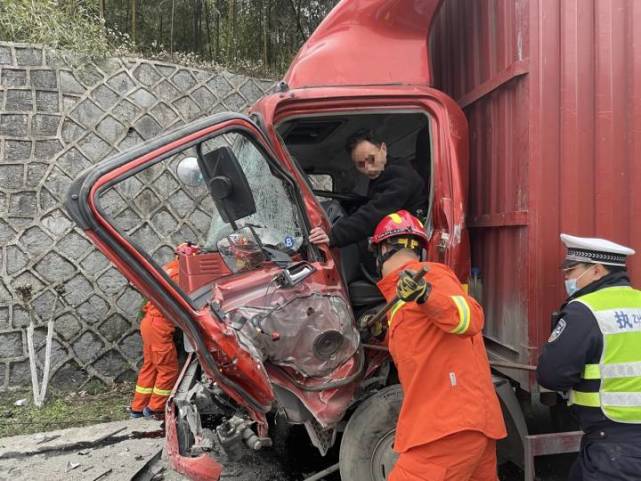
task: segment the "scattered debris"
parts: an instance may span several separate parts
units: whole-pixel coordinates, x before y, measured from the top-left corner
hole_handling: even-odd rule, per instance
[[[107,481],[130,480],[150,458],[160,459],[163,443],[163,438],[150,438],[140,437],[145,426],[134,426],[138,435],[132,433],[133,422],[126,420],[106,425],[99,425],[26,435],[0,439],[0,479],[4,479],[1,473],[6,473],[12,469],[20,469],[23,475],[12,476],[10,481],[28,481],[33,479],[58,480]],[[168,476],[166,472],[163,478],[157,476],[156,481],[175,481],[174,477]],[[157,469],[138,481],[151,481]],[[158,429],[152,425],[147,429]],[[55,435],[57,439],[48,442]]]
[[[42,444],[58,438],[60,437],[60,434],[48,435],[44,433],[40,433],[36,435],[33,438],[37,440],[36,444]]]
[[[118,452],[118,456],[128,456],[129,454],[129,448],[125,447],[124,450],[119,453]]]
[[[127,426],[124,426],[120,428],[106,434],[98,438],[93,442],[96,444],[98,444],[107,439],[123,431],[127,430]]]
[[[321,471],[310,477],[304,479],[306,480],[303,481],[321,481],[326,476],[333,473],[338,471],[339,469],[339,464],[337,463]]]
[[[114,445],[124,441],[158,437],[155,431],[151,437],[139,430],[130,432],[131,421],[119,421],[111,424],[99,424],[92,427],[82,428],[74,428],[59,431],[33,434],[15,438],[13,443],[4,447],[0,447],[0,460],[10,458],[15,459],[28,457],[35,454],[50,453],[58,453],[74,451],[82,451],[82,455],[90,457],[96,449]],[[122,445],[121,450],[128,451],[131,458],[136,452],[132,453],[129,447]],[[153,424],[148,428],[155,429]]]
[[[112,469],[110,468],[100,474],[96,477],[91,480],[92,481],[97,481],[101,479],[103,479],[107,476],[112,472]]]
[[[80,465],[80,463],[74,463],[70,461],[68,461],[65,469],[65,473],[67,473],[79,467]]]

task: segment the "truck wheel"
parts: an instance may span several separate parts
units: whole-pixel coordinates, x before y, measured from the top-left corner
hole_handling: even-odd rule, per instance
[[[400,385],[393,385],[387,387],[365,400],[356,410],[350,419],[344,431],[340,447],[339,460],[340,473],[342,481],[385,481],[396,461],[398,456],[392,449],[395,433],[396,425],[400,411],[403,395]]]

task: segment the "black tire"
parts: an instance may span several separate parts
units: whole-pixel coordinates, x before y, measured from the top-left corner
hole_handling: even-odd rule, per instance
[[[393,441],[397,422],[403,398],[403,394],[400,385],[393,385],[387,387],[368,398],[358,407],[350,419],[343,434],[340,448],[339,461],[341,481],[385,481],[396,460],[396,456],[392,450]]]

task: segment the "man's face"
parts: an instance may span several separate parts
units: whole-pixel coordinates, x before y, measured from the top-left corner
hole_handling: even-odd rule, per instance
[[[357,144],[351,153],[351,157],[357,170],[371,179],[374,179],[378,177],[384,169],[387,161],[386,154],[386,146],[383,142],[380,147],[368,141],[364,140]]]
[[[566,280],[576,279],[576,285],[579,290],[596,280],[600,277],[599,269],[596,264],[588,264],[580,263],[568,268],[564,269],[564,276]]]

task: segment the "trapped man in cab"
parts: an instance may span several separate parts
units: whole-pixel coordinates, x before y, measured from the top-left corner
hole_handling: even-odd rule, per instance
[[[604,239],[579,237],[561,234],[561,240],[568,250],[563,267],[568,298],[554,318],[556,323],[538,361],[537,378],[540,385],[551,390],[568,393],[570,404],[577,416],[584,434],[579,455],[570,472],[569,481],[637,481],[641,479],[641,291],[632,288],[626,269],[626,258],[636,252],[625,246]]]
[[[427,196],[424,181],[408,162],[387,156],[387,145],[376,137],[371,130],[358,130],[346,141],[346,149],[352,160],[357,171],[369,178],[369,185],[367,195],[368,201],[350,215],[341,218],[332,227],[328,234],[320,226],[311,229],[309,241],[315,244],[327,243],[332,247],[341,247],[364,240],[369,237],[380,220],[387,214],[403,209],[415,215],[427,209]]]
[[[497,481],[496,441],[507,435],[498,398],[495,391],[481,331],[484,323],[483,311],[479,304],[465,292],[455,274],[446,265],[424,261],[428,240],[422,223],[405,210],[386,215],[375,229],[372,243],[382,275],[378,286],[388,302],[398,296],[398,300],[389,312],[388,346],[397,369],[404,396],[397,425],[394,448],[400,455],[388,481]],[[423,279],[415,281],[413,276],[422,268],[428,271]]]

